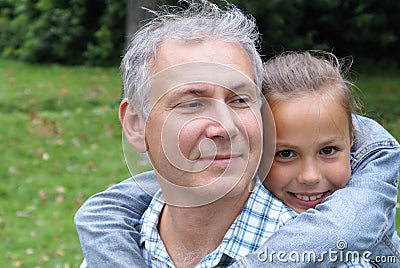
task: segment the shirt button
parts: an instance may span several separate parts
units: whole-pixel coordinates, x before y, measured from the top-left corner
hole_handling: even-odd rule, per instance
[[[152,255],[151,258],[152,261],[156,260],[156,257]]]

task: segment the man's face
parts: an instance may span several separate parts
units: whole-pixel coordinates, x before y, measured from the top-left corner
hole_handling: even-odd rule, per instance
[[[257,97],[258,93],[252,81],[252,65],[245,51],[239,44],[213,40],[187,42],[175,39],[167,39],[158,47],[152,71],[158,87],[151,89],[149,96],[150,110],[145,129],[145,139],[149,156],[158,176],[180,189],[203,189],[198,195],[209,195],[211,202],[225,194],[236,195],[244,191],[253,177],[260,160],[262,144],[261,116]],[[181,77],[194,77],[185,80]]]

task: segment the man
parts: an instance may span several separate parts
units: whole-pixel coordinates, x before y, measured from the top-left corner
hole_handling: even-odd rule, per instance
[[[262,75],[261,61],[253,46],[257,38],[253,21],[246,19],[236,8],[224,13],[213,5],[204,2],[193,5],[179,15],[169,14],[160,16],[137,33],[125,56],[122,64],[125,98],[120,107],[120,117],[128,142],[140,152],[148,152],[162,188],[163,199],[158,192],[138,225],[134,220],[135,216],[125,217],[137,207],[136,197],[118,189],[122,187],[134,188],[132,180],[121,184],[92,199],[76,216],[76,222],[84,252],[90,267],[99,267],[144,265],[138,258],[135,263],[128,257],[138,253],[128,247],[133,247],[134,227],[140,230],[140,248],[147,265],[193,266],[197,263],[204,267],[228,265],[260,247],[273,232],[294,216],[275,199],[269,199],[263,188],[257,185],[251,194],[248,190],[258,163],[261,144],[257,92],[260,88]],[[138,176],[148,180],[154,177],[154,172]],[[91,233],[97,233],[96,240],[88,241]],[[274,222],[272,232],[269,229],[268,221]],[[255,211],[260,216],[255,219],[250,216]],[[278,213],[270,207],[274,205],[279,208]],[[298,233],[290,237],[298,241]],[[92,222],[98,222],[100,230],[92,229],[98,227]],[[249,80],[255,84],[257,88],[251,87]],[[381,206],[392,206],[389,201]],[[311,229],[300,229],[304,234]],[[388,147],[397,146],[393,141]],[[121,237],[121,229],[127,235]],[[232,233],[242,233],[236,236],[232,237]],[[100,254],[98,259],[91,254]],[[251,226],[259,226],[251,231]],[[119,234],[113,237],[113,231]],[[312,240],[319,240],[316,235]],[[387,215],[379,216],[380,220]],[[94,243],[98,248],[93,250]],[[371,240],[376,238],[371,234]]]
[[[201,82],[189,82],[183,85],[169,85],[162,77],[161,88],[151,88],[149,94],[149,103],[152,108],[145,123],[139,108],[125,100],[120,105],[120,117],[127,139],[134,148],[140,152],[147,152],[155,169],[162,191],[158,192],[143,218],[141,235],[144,246],[144,256],[149,266],[162,268],[165,264],[178,267],[192,267],[217,248],[235,219],[240,213],[250,195],[249,187],[257,169],[261,153],[261,118],[258,100],[259,90],[246,84],[245,79],[231,80],[233,91],[220,85]],[[187,41],[173,36],[166,38],[158,45],[152,67],[152,73],[168,72],[167,77],[174,76],[175,72],[168,69],[180,64],[198,62],[210,62],[235,67],[239,71],[237,77],[242,73],[249,77],[253,77],[252,67],[248,56],[240,44],[207,37],[203,40]],[[200,264],[204,267],[216,266],[226,261],[221,259],[214,264],[207,262]],[[172,143],[177,145],[177,152],[172,153],[167,146]],[[219,76],[224,76],[229,70],[216,67],[220,72]],[[196,75],[196,65],[189,69],[192,75]],[[173,89],[167,92],[163,87],[167,84]]]
[[[255,175],[261,158],[262,145],[261,98],[262,64],[254,44],[256,33],[255,24],[234,7],[223,13],[214,5],[207,3],[192,4],[185,10],[175,14],[161,15],[149,23],[134,36],[122,62],[125,97],[120,106],[120,118],[127,142],[140,153],[147,153],[151,161],[162,189],[153,199],[140,224],[143,257],[149,267],[204,267],[227,266],[260,246],[263,240],[259,230],[248,231],[239,219],[247,217],[253,206],[250,202],[267,206],[260,193],[266,190],[258,183],[253,193]],[[249,247],[243,240],[250,237],[253,244]],[[231,238],[237,238],[233,244]]]

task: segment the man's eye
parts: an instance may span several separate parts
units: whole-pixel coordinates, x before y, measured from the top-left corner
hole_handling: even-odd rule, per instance
[[[327,147],[323,148],[320,152],[320,154],[325,155],[331,155],[335,153],[336,151],[337,153],[337,149],[334,147]]]
[[[233,100],[235,101],[232,102],[239,103],[245,103],[248,101],[244,98],[239,98],[239,97]]]
[[[235,97],[232,101],[233,104],[237,106],[244,107],[250,106],[249,105],[250,100],[249,98],[244,96],[245,97],[241,96],[236,96],[238,97]]]
[[[295,153],[293,151],[289,150],[284,150],[276,152],[275,156],[282,158],[287,158],[294,157],[295,155]]]
[[[191,101],[189,102],[182,103],[178,105],[177,104],[177,108],[186,109],[194,109],[198,108],[202,106],[202,103],[199,101]]]

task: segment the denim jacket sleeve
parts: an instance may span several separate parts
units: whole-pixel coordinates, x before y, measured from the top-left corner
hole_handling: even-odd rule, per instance
[[[400,165],[400,148],[398,142],[383,128],[373,120],[355,115],[354,120],[356,131],[356,138],[352,153],[352,175],[351,179],[346,187],[337,191],[315,208],[303,213],[273,234],[270,238],[260,249],[234,264],[232,267],[288,267],[288,262],[279,261],[276,253],[289,254],[293,252],[300,254],[312,251],[315,256],[326,256],[318,261],[318,267],[332,267],[334,261],[339,259],[327,257],[326,252],[330,250],[335,251],[342,250],[363,252],[377,244],[387,230],[388,225],[394,225],[394,212],[397,200],[397,194]],[[303,262],[290,263],[289,267],[310,267],[316,264]]]
[[[393,137],[374,121],[361,117],[355,117],[355,123],[358,134],[352,155],[352,163],[353,175],[347,187],[337,191],[315,209],[302,214],[272,235],[270,239],[256,252],[236,263],[233,267],[288,267],[288,263],[276,262],[260,262],[258,257],[260,253],[273,252],[293,252],[312,251],[318,256],[329,249],[337,250],[337,243],[345,241],[348,250],[356,250],[361,251],[376,243],[379,238],[385,230],[386,224],[394,219],[389,219],[386,212],[394,208],[397,198],[397,187],[400,164],[400,147]],[[139,187],[134,179],[130,179],[92,197],[80,208],[75,216],[75,221],[84,254],[89,267],[145,267],[139,248],[139,233],[135,228],[151,199],[151,195],[159,188],[153,171],[135,177],[151,177],[148,182],[150,188],[144,191]],[[311,263],[291,263],[289,267],[307,267]],[[320,267],[331,267],[330,259],[325,258]]]
[[[96,194],[87,200],[83,206],[77,212],[74,218],[80,241],[87,265],[87,267],[104,268],[116,267],[121,268],[146,267],[139,248],[140,238],[140,234],[136,227],[154,194],[159,188],[157,180],[154,172],[146,172],[115,185],[100,193]],[[140,180],[140,186],[137,184]]]

